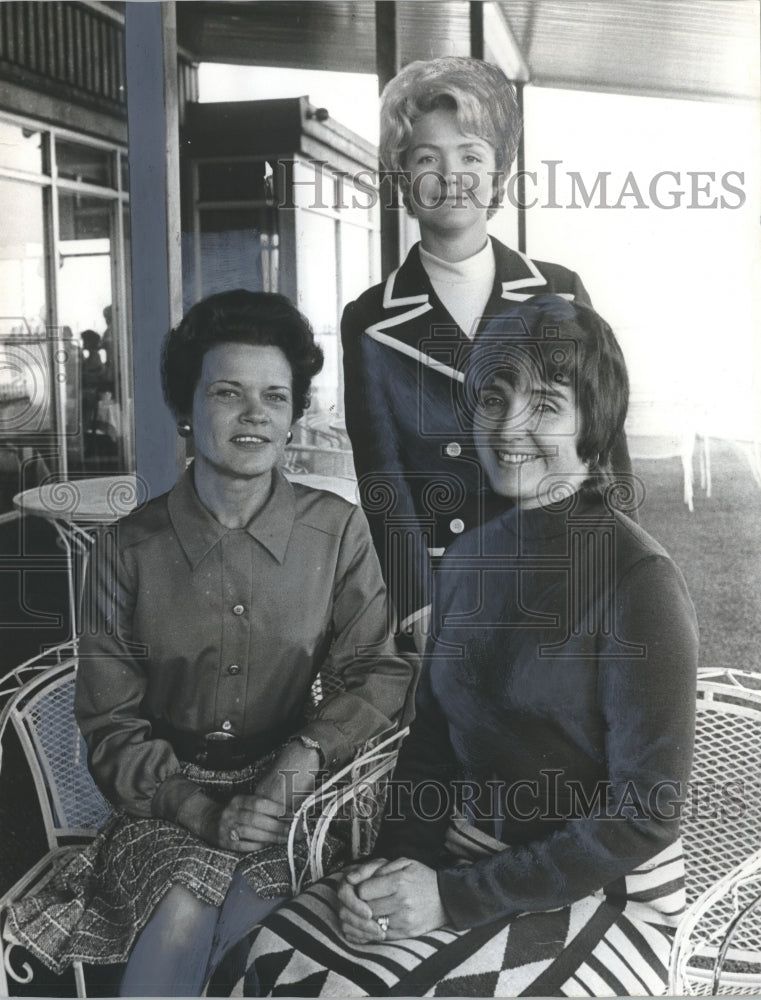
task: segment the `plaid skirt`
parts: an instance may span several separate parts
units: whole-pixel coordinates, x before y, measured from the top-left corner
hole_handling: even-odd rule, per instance
[[[91,843],[71,853],[49,881],[36,892],[8,908],[4,936],[9,942],[21,945],[58,975],[77,959],[88,964],[112,964],[126,961],[137,937],[170,887],[181,885],[203,902],[220,908],[234,874],[239,871],[264,899],[291,896],[291,874],[285,845],[274,845],[246,855],[212,847],[175,823],[157,819],[140,819],[118,810],[112,814]],[[221,772],[206,770],[192,764],[182,764],[182,773],[202,785],[209,794],[223,802],[237,794],[251,794],[273,760],[274,753],[242,770]],[[328,836],[324,857],[326,870],[332,871],[348,861],[349,851],[341,836]],[[296,863],[306,869],[306,847],[296,844]]]

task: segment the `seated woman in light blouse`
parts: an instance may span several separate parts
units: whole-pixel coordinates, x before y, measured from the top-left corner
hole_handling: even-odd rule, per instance
[[[399,656],[389,636],[385,589],[363,511],[335,495],[288,482],[279,470],[292,427],[308,405],[310,380],[322,367],[322,354],[304,317],[281,295],[236,291],[217,294],[195,305],[165,341],[162,372],[165,395],[181,435],[192,439],[195,459],[173,489],[118,523],[116,547],[103,547],[97,564],[97,615],[81,639],[75,714],[88,744],[90,772],[116,810],[92,845],[76,856],[53,889],[11,910],[11,935],[56,972],[78,958],[90,963],[128,962],[121,995],[200,995],[213,952],[220,953],[289,893],[290,882],[284,845],[295,798],[314,789],[315,772],[347,763],[364,742],[398,724],[413,677],[413,662]],[[340,676],[344,690],[323,701],[308,722],[305,717],[313,681],[325,669]]]
[[[313,886],[265,921],[254,942],[245,986],[247,995],[399,996],[646,995],[665,991],[671,941],[684,901],[684,870],[679,834],[679,804],[686,794],[693,747],[698,636],[695,615],[683,578],[663,548],[615,507],[606,463],[626,415],[628,384],[624,359],[611,330],[590,307],[542,295],[495,319],[477,340],[466,370],[463,403],[471,421],[478,458],[503,511],[450,545],[436,573],[433,624],[417,691],[415,717],[400,755],[376,857]]]

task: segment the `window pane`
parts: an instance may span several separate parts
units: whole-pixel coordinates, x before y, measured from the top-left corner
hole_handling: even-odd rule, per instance
[[[297,260],[298,306],[311,322],[318,340],[325,353],[325,363],[322,371],[312,382],[312,403],[308,416],[308,423],[313,424],[322,415],[335,414],[338,408],[339,383],[337,282],[335,224],[334,220],[303,210],[297,217]]]
[[[73,467],[79,466],[93,472],[114,472],[123,466],[123,436],[130,431],[125,427],[119,389],[120,347],[114,324],[112,276],[114,272],[115,232],[115,202],[61,191],[59,199],[60,254],[58,272],[59,303],[58,310],[64,338],[70,337],[80,353],[81,378],[67,401],[67,426],[69,430],[69,460]]]
[[[267,208],[237,209],[202,210],[199,215],[200,233],[183,232],[182,250],[183,264],[183,302],[185,310],[204,296],[220,291],[243,288],[255,291],[277,291],[277,244],[273,211]]]
[[[0,227],[0,287],[3,296],[0,305],[0,336],[12,333],[44,333],[48,315],[45,266],[44,197],[43,190],[36,185],[0,179],[0,217],[3,221]]]
[[[74,241],[78,243],[88,240],[111,240],[111,202],[98,197],[81,195],[73,192],[62,192],[59,197],[59,225],[60,239],[65,242]],[[82,245],[71,252],[82,253]]]
[[[0,179],[0,287],[2,294],[0,301],[0,513],[10,510],[15,492],[38,485],[55,466],[52,453],[54,449],[55,413],[51,390],[51,347],[47,336],[48,304],[46,288],[45,230],[45,194],[39,186]]]
[[[342,282],[341,297],[344,305],[356,298],[364,291],[375,283],[373,261],[371,251],[371,241],[374,237],[373,233],[366,229],[348,225],[341,225],[341,272]]]
[[[103,150],[78,143],[59,139],[56,143],[56,157],[59,177],[109,187],[115,187],[112,167],[114,154],[107,150]]]
[[[42,174],[44,170],[44,147],[46,143],[46,137],[39,131],[0,120],[0,166],[21,171],[27,171],[34,174]]]

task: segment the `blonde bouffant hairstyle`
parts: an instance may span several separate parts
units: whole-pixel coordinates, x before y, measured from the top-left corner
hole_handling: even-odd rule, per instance
[[[488,142],[495,149],[497,171],[489,217],[495,212],[501,200],[506,179],[517,151],[522,125],[520,112],[514,87],[496,66],[475,58],[451,56],[409,63],[389,82],[381,95],[379,156],[382,164],[400,183],[405,207],[412,214],[404,174],[413,125],[422,115],[441,108],[455,111],[459,126],[464,134],[475,135]]]

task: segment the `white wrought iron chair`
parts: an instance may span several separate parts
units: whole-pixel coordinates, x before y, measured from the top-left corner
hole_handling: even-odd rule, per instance
[[[3,951],[0,966],[0,995],[9,996],[8,977],[20,983],[30,983],[33,975],[30,965],[24,961],[19,971],[13,968],[11,955],[14,945],[4,941],[7,905],[31,892],[38,890],[52,877],[71,851],[93,837],[112,809],[96,787],[88,771],[85,743],[76,725],[73,712],[74,684],[77,660],[76,644],[69,642],[23,664],[0,681],[0,696],[4,701],[0,719],[0,755],[9,726],[15,731],[27,761],[42,816],[48,848],[44,856],[0,898],[0,947]],[[82,965],[78,962],[73,965],[78,996],[86,996]]]
[[[53,877],[69,853],[94,837],[112,809],[95,785],[87,766],[87,750],[74,718],[74,694],[77,660],[76,644],[69,642],[22,664],[0,682],[0,768],[6,732],[10,727],[16,732],[28,764],[42,814],[48,847],[44,856],[0,898],[0,997],[9,996],[9,980],[22,984],[32,983],[33,969],[25,960],[15,969],[11,953],[17,946],[4,940],[7,906],[28,894],[38,890]],[[379,822],[385,782],[394,765],[398,747],[407,729],[368,744],[366,751],[326,781],[301,806],[291,826],[288,847],[294,893],[310,871],[317,878],[323,875],[323,853],[329,825],[337,817],[348,827],[353,858],[370,851]],[[311,695],[315,704],[336,690],[340,679],[327,675],[316,678]],[[307,840],[307,866],[299,866],[293,848],[303,832]],[[87,997],[83,966],[78,962],[73,965],[77,996]]]
[[[369,853],[373,846],[383,812],[387,782],[392,773],[400,745],[409,730],[404,728],[381,740],[370,744],[356,759],[320,785],[314,793],[306,798],[297,811],[289,832],[288,849],[292,891],[294,895],[300,891],[308,875],[314,881],[324,876],[324,852],[326,839],[331,826],[336,819],[345,821],[349,828],[351,859],[357,859]],[[298,837],[306,838],[307,852],[306,862],[300,865],[296,856],[295,847]]]
[[[683,815],[682,834],[686,853],[688,909],[677,930],[671,957],[669,995],[753,995],[761,993],[761,675],[726,671],[701,674],[698,684],[696,748],[692,780],[692,794]]]

